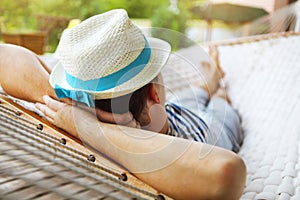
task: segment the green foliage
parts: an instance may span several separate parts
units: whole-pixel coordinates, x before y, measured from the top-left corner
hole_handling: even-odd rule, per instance
[[[58,44],[60,37],[63,31],[67,26],[70,19],[75,18],[83,20],[89,17],[102,12],[103,8],[100,0],[54,0],[56,1],[50,0],[31,0],[31,2],[34,2],[34,12],[39,20],[39,29],[48,32],[48,51],[53,52],[56,48]]]
[[[32,7],[30,5],[30,0],[20,0],[16,1],[6,0],[1,0],[0,10],[0,14],[2,21],[1,26],[1,30],[11,32],[16,32],[20,30],[23,32],[27,32],[36,29],[37,25],[37,22],[35,18],[31,16],[32,11]]]
[[[161,39],[166,41],[170,43],[172,47],[172,50],[176,50],[184,46],[189,45],[184,43],[188,42],[184,39],[184,34],[187,27],[187,22],[189,18],[190,20],[190,14],[188,10],[189,7],[181,1],[178,4],[179,13],[174,12],[169,6],[163,6],[156,10],[154,14],[151,19],[152,25],[153,28],[152,33],[153,36]]]
[[[133,18],[150,18],[156,9],[160,8],[159,7],[167,5],[169,1],[167,0],[150,0],[146,1],[142,0],[127,0],[127,8],[129,16]]]
[[[107,11],[113,9],[121,8],[126,9],[130,18],[150,18],[155,10],[161,6],[167,5],[169,1],[167,0],[103,0],[104,11]]]
[[[85,19],[95,14],[103,12],[103,7],[102,0],[52,0],[31,0],[31,2],[34,2],[34,11],[35,13],[44,14],[55,16],[65,17],[70,18],[74,18]]]
[[[113,9],[122,8],[127,10],[129,17],[134,18],[150,18],[155,14],[153,21],[153,25],[160,27],[165,27],[177,31],[184,32],[186,25],[186,21],[188,18],[186,6],[191,1],[179,0],[179,7],[181,11],[179,15],[174,15],[168,11],[169,0],[1,0],[0,9],[0,13],[1,31],[8,31],[12,32],[28,30],[40,30],[48,32],[48,42],[51,51],[55,50],[62,32],[66,28],[68,20],[75,18],[83,20],[91,16]]]

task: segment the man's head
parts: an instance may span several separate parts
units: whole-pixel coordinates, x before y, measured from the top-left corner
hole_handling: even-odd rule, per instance
[[[122,114],[128,112],[132,113],[133,117],[138,121],[142,128],[153,131],[160,132],[165,132],[166,127],[166,115],[164,107],[165,101],[165,91],[163,86],[163,82],[161,74],[160,74],[146,85],[130,94],[124,95],[120,97],[109,99],[95,100],[95,107],[103,110],[108,112]],[[159,119],[159,122],[156,120]]]
[[[118,113],[124,110],[123,106],[133,113],[137,119],[146,119],[141,121],[143,124],[148,118],[145,114],[145,110],[151,111],[153,102],[160,102],[160,98],[158,94],[158,89],[157,84],[150,83],[154,78],[158,76],[162,68],[166,63],[170,53],[170,44],[158,39],[146,37],[139,28],[131,22],[125,10],[119,9],[94,16],[84,21],[75,27],[67,30],[63,35],[61,39],[57,50],[60,61],[54,68],[50,76],[50,84],[53,87],[58,98],[69,98],[83,103],[91,107],[95,107],[95,100],[99,108],[101,103],[112,106],[104,106],[108,110]],[[127,104],[119,103],[127,101]],[[142,106],[135,106],[140,103]]]

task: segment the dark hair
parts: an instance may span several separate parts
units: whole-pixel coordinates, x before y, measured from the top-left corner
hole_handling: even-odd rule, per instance
[[[103,110],[107,112],[122,114],[122,113],[131,112],[134,118],[138,121],[139,118],[145,106],[146,106],[147,94],[150,83],[137,90],[132,93],[120,97],[109,99],[107,99],[95,100],[95,107]]]

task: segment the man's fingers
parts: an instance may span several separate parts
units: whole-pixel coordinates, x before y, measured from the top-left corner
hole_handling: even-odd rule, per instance
[[[35,105],[37,109],[41,111],[46,117],[47,118],[49,118],[53,120],[55,116],[55,112],[45,105],[40,103],[36,103]]]
[[[127,127],[140,128],[140,125],[133,116],[130,112],[129,112],[122,114],[113,114],[109,112],[104,111],[100,109],[96,109],[96,113],[99,120],[103,122],[111,123],[116,124],[127,126]]]
[[[134,117],[129,123],[126,124],[122,124],[128,127],[137,128],[141,128],[139,122],[136,121]]]
[[[122,114],[113,114],[113,115],[115,122],[116,123],[121,125],[125,125],[134,120],[135,122],[135,119],[134,119],[132,114],[129,112]]]
[[[96,109],[96,113],[99,120],[103,122],[112,123],[116,124],[125,125],[132,121],[133,117],[131,113],[119,114],[113,114],[109,112],[104,111],[100,109]]]
[[[52,124],[54,124],[54,120],[51,118],[46,116],[46,118],[45,116],[46,120]]]
[[[46,95],[42,97],[44,98],[43,99],[46,105],[50,108],[55,111],[58,111],[64,107],[64,103],[57,101]]]
[[[59,100],[61,101],[68,104],[69,105],[75,105],[74,101],[71,100],[73,99],[68,98],[64,98]]]

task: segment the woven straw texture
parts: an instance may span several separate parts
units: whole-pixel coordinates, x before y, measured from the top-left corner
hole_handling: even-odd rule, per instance
[[[118,97],[127,94],[136,90],[140,88],[148,83],[159,74],[164,65],[167,61],[169,57],[170,51],[170,46],[167,42],[154,38],[148,38],[148,41],[151,48],[151,56],[149,61],[147,65],[142,69],[140,73],[139,73],[128,81],[109,89],[103,91],[99,91],[78,89],[78,90],[85,91],[94,95],[95,99],[102,99]],[[56,65],[52,71],[50,78],[50,83],[52,87],[55,87],[55,83],[66,89],[72,90],[73,89],[66,81],[65,74],[61,65]],[[126,76],[132,72],[131,69],[121,77],[119,81],[125,78],[126,80]]]
[[[293,34],[289,36],[283,35],[279,37],[265,36],[263,40],[257,40],[237,42],[230,45],[222,45],[218,46],[220,64],[225,73],[225,82],[228,87],[228,93],[231,98],[233,106],[238,110],[242,118],[242,125],[246,136],[243,145],[239,154],[245,161],[247,168],[247,179],[245,189],[241,199],[289,199],[293,200],[300,199],[300,166],[299,162],[300,152],[299,143],[300,145],[300,88],[300,35]],[[183,88],[178,86],[178,80],[166,78],[167,85],[173,86],[172,93],[180,92]],[[178,66],[179,72],[189,74],[189,79],[193,79],[188,68]],[[164,71],[164,76],[173,76],[168,74],[169,72]]]
[[[97,78],[111,74],[121,69],[129,64],[138,56],[145,46],[144,37],[141,30],[130,21],[125,10],[117,9],[98,15],[91,17],[72,29],[68,30],[63,34],[57,51],[60,59],[66,71],[70,74],[82,80],[88,80]],[[98,66],[100,62],[102,66]]]
[[[145,37],[140,29],[131,22],[125,10],[121,9],[116,9],[87,19],[72,29],[67,29],[62,35],[57,51],[58,57],[60,61],[54,68],[50,76],[49,82],[54,89],[57,85],[66,90],[78,90],[90,93],[97,99],[104,99],[122,96],[128,94],[149,83],[153,78],[157,76],[168,59],[170,50],[170,45],[164,41],[152,38],[148,38],[149,47],[146,44]],[[78,79],[84,81],[108,77],[115,86],[102,90],[96,89],[97,85],[93,88],[77,87],[66,82],[65,71]],[[142,66],[130,67],[129,70],[116,80],[108,76],[125,69],[129,64],[133,63],[145,48],[152,48],[151,49],[151,55],[148,55],[149,61],[144,60],[147,64],[138,63]],[[140,72],[131,78],[131,75],[136,73],[137,67],[143,66]]]

